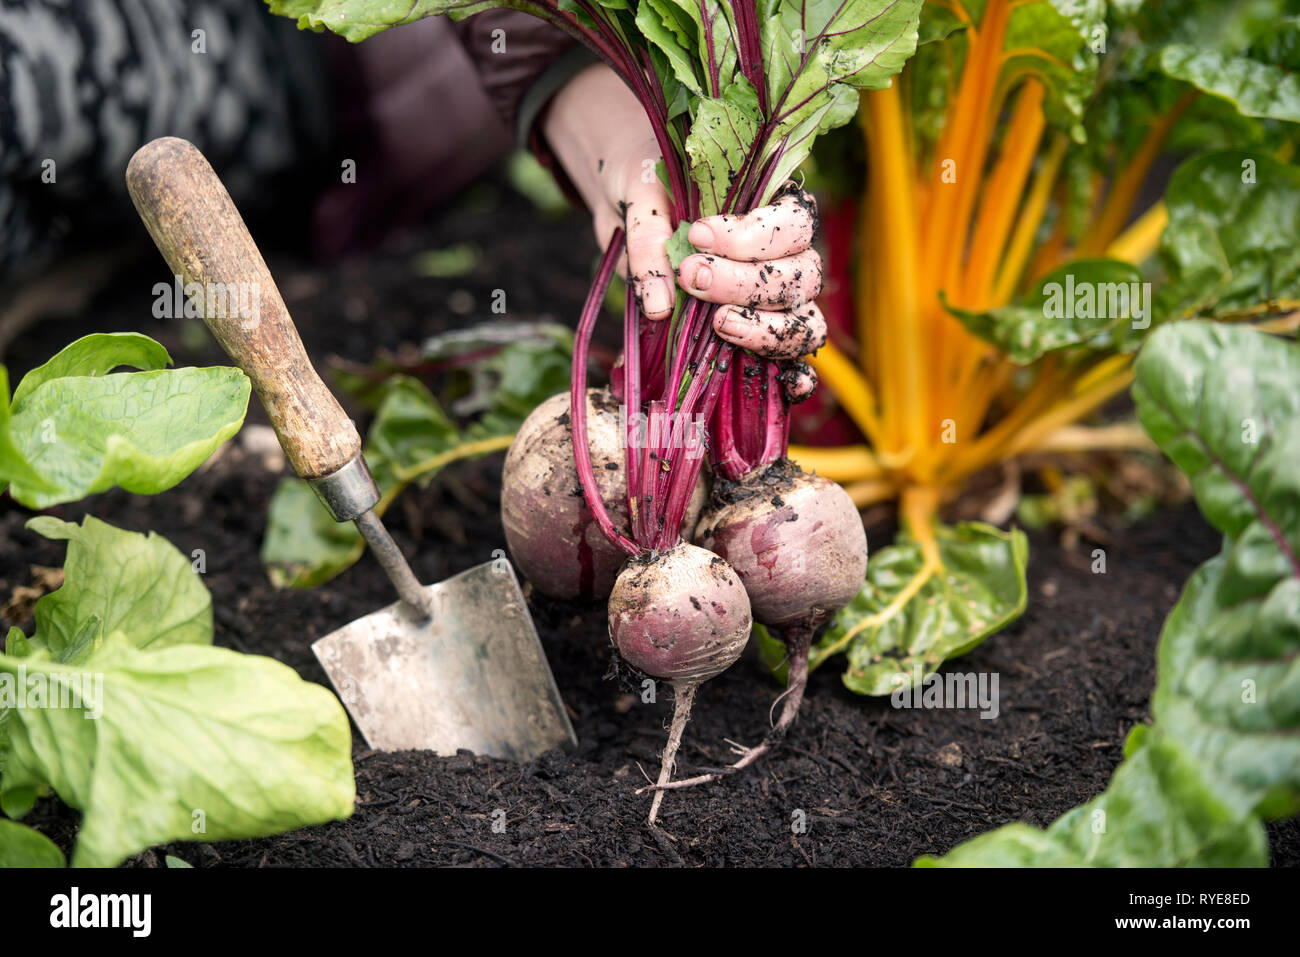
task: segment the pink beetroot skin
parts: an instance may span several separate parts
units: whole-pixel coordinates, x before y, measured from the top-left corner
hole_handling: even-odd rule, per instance
[[[667,551],[651,557],[631,559],[617,578],[607,606],[610,637],[624,660],[642,673],[680,685],[704,682],[729,667],[741,654],[749,638],[752,622],[749,598],[738,576],[720,556],[683,542]]]
[[[582,495],[574,462],[569,395],[563,392],[546,400],[526,419],[506,455],[503,471],[501,514],[510,554],[523,575],[541,592],[558,598],[605,598],[628,556],[602,533]],[[625,531],[629,528],[625,486],[624,447],[620,431],[619,405],[605,389],[587,390],[587,429],[591,458],[600,496],[616,527]],[[706,498],[706,484],[702,478],[695,490],[682,530],[688,538]]]
[[[778,631],[796,624],[814,629],[850,601],[864,585],[867,560],[867,542],[861,519],[849,495],[833,481],[803,472],[785,459],[717,492],[715,503],[702,515],[693,541],[725,558],[744,582],[756,620]]]

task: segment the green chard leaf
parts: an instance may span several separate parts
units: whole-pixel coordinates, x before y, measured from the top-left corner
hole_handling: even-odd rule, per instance
[[[1159,254],[1167,279],[1158,296],[1157,312],[1168,319],[1195,316],[1217,317],[1238,313],[1269,311],[1300,307],[1300,247],[1294,239],[1300,232],[1300,169],[1274,160],[1264,152],[1228,150],[1200,155],[1178,166],[1165,193],[1170,221],[1161,238]]]
[[[229,367],[162,369],[169,360],[163,348],[145,337],[132,334],[94,334],[74,342],[20,382],[11,405],[0,418],[0,483],[9,482],[12,496],[27,507],[40,508],[75,500],[117,485],[135,493],[151,494],[173,487],[207,459],[217,447],[236,433],[242,424],[250,392],[250,382],[240,370]],[[142,366],[145,371],[109,374],[109,370],[122,365]]]
[[[942,857],[924,856],[915,863],[919,867],[1153,867],[1204,866],[1219,867],[1268,866],[1266,834],[1259,822],[1222,803],[1209,787],[1200,767],[1171,742],[1151,739],[1120,765],[1108,789],[1093,801],[1069,811],[1044,831],[1023,823],[1010,824],[963,843]]]
[[[1140,421],[1164,452],[1190,477],[1201,512],[1225,537],[1223,550],[1193,573],[1161,632],[1152,725],[1135,727],[1109,788],[1095,800],[1065,814],[1045,831],[1014,823],[964,843],[941,858],[920,858],[917,866],[1268,866],[1267,841],[1261,818],[1285,818],[1300,812],[1300,560],[1300,415],[1300,346],[1244,327],[1188,320],[1164,325],[1150,336],[1138,358],[1133,393]]]
[[[998,86],[1008,90],[1026,76],[1033,76],[1043,83],[1045,91],[1044,111],[1049,122],[1070,132],[1077,143],[1086,139],[1081,119],[1095,86],[1101,50],[1105,49],[1107,36],[1105,0],[1041,0],[1016,6],[1011,13],[1004,41],[1005,58]]]
[[[1168,324],[1152,336],[1139,357],[1133,391],[1139,419],[1164,452],[1188,475],[1202,513],[1226,537],[1223,552],[1196,571],[1166,623],[1159,650],[1159,679],[1153,702],[1154,717],[1162,732],[1211,769],[1215,783],[1233,805],[1271,818],[1300,812],[1300,559],[1300,389],[1300,346],[1246,328],[1199,322]]]
[[[944,661],[966,653],[1017,618],[1026,608],[1028,543],[1023,532],[972,522],[951,527],[935,526],[942,566],[899,611],[885,613],[906,586],[922,572],[924,562],[919,545],[908,537],[875,552],[868,562],[867,579],[861,592],[835,618],[813,647],[811,659],[813,668],[840,650],[848,654],[848,667],[842,679],[846,687],[862,695],[886,695],[908,688],[939,668]]]
[[[1131,338],[1128,331],[1147,329],[1153,320],[1150,286],[1133,265],[1117,260],[1098,259],[1073,261],[1044,277],[1030,295],[1014,303],[980,313],[956,308],[944,301],[945,307],[972,333],[1005,352],[1017,364],[1028,365],[1049,352],[1083,345],[1095,350],[1110,348]]]
[[[1244,56],[1234,56],[1219,51],[1201,49],[1183,44],[1173,44],[1161,50],[1159,66],[1166,75],[1186,82],[1205,92],[1229,101],[1244,115],[1280,120],[1293,123],[1300,122],[1300,79],[1290,69]]]
[[[1108,38],[1104,0],[1032,0],[1014,5],[1006,24],[1003,45],[1004,56],[997,79],[997,97],[1002,98],[1030,76],[1044,85],[1044,115],[1053,126],[1069,132],[1077,144],[1085,141],[1083,118],[1096,86],[1100,56]],[[988,13],[987,3],[960,5],[962,16],[945,6],[927,2],[922,13],[920,43],[914,63],[905,71],[913,129],[921,144],[920,154],[925,157],[944,129],[971,40],[969,24],[979,29]]]

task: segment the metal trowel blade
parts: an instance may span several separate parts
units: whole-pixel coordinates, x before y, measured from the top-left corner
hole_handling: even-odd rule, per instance
[[[433,619],[422,619],[401,601],[354,621],[317,641],[311,647],[369,746],[377,750],[427,749],[446,756],[465,748],[478,754],[525,762],[550,749],[576,744],[576,739],[512,567],[500,558],[424,588],[433,602]]]

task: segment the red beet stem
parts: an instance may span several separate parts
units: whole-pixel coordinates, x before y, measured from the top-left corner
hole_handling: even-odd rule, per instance
[[[615,545],[630,555],[637,555],[640,551],[635,543],[616,530],[600,496],[592,465],[586,428],[587,418],[587,364],[594,325],[602,305],[618,259],[624,248],[624,234],[622,229],[616,229],[610,239],[585,303],[576,332],[572,362],[570,398],[570,418],[576,470],[585,500],[599,528]]]
[[[640,442],[639,431],[641,404],[641,376],[640,339],[638,327],[639,309],[636,298],[629,290],[625,298],[624,323],[624,341],[625,347],[623,404],[625,424],[624,434],[626,474],[626,494],[629,514],[632,518],[632,531],[634,539],[640,540],[640,513],[636,506],[636,490],[639,486],[640,468]]]

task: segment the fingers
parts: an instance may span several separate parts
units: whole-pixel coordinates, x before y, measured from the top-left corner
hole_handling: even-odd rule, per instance
[[[778,380],[783,383],[787,396],[791,403],[796,404],[801,403],[812,396],[816,388],[818,380],[815,370],[802,360],[797,360],[786,365],[778,376]]]
[[[694,254],[683,260],[678,271],[678,279],[683,289],[698,298],[712,303],[741,305],[762,308],[791,308],[813,300],[821,291],[822,271],[820,257],[815,250],[809,249],[796,255],[761,263],[738,262],[712,255]]]
[[[761,207],[741,216],[720,215],[701,218],[692,225],[687,237],[697,250],[739,262],[757,262],[787,258],[803,252],[811,247],[816,230],[816,206],[812,196],[805,190],[795,188],[788,191],[773,204]]]
[[[820,349],[826,343],[827,329],[825,319],[816,304],[810,302],[794,310],[784,311],[767,311],[732,305],[725,305],[716,311],[713,322],[716,333],[726,341],[762,356],[777,359],[796,359]]]
[[[665,246],[673,231],[670,220],[670,200],[665,190],[651,169],[648,183],[644,175],[637,177],[627,186],[625,216],[629,283],[647,318],[654,320],[665,319],[672,314],[675,296],[674,274]]]

